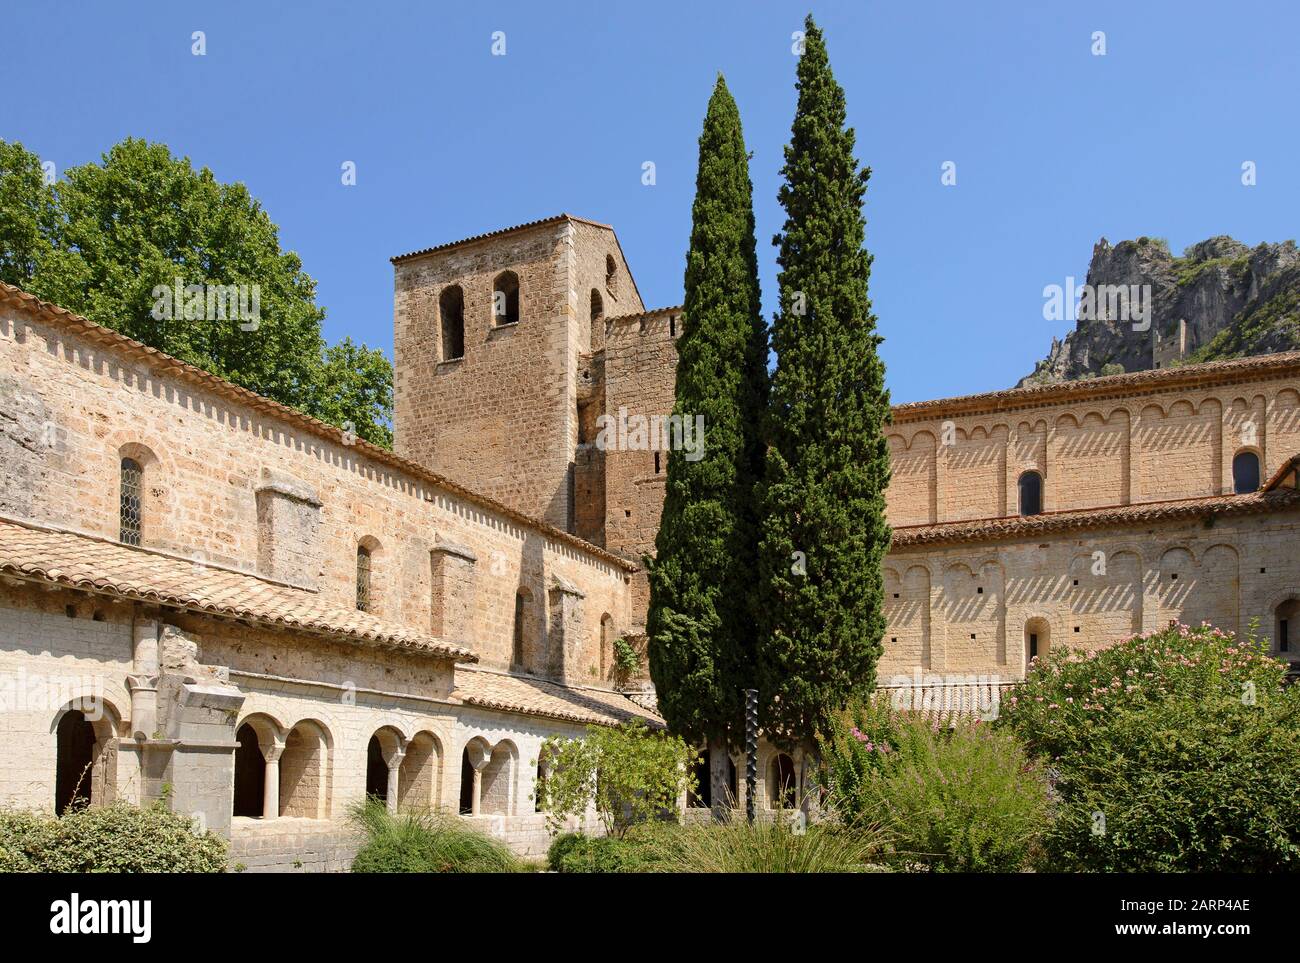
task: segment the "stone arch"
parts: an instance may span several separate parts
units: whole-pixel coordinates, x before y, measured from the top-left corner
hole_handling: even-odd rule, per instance
[[[612,294],[616,292],[617,288],[617,264],[616,260],[612,254],[607,254],[605,260],[605,285],[607,290]]]
[[[1269,648],[1270,653],[1281,659],[1291,660],[1300,649],[1300,643],[1297,638],[1300,634],[1300,595],[1292,593],[1276,601],[1270,608],[1273,619],[1273,627]]]
[[[478,815],[480,811],[481,795],[481,772],[491,758],[492,746],[481,734],[470,738],[462,748],[460,773],[459,812],[463,815]]]
[[[162,463],[152,448],[136,441],[128,441],[118,447],[118,472],[116,478],[117,498],[114,503],[117,509],[115,537],[124,544],[146,546],[165,544],[166,540],[159,538],[159,533],[166,531],[167,502],[167,487]]]
[[[798,808],[798,794],[797,771],[793,758],[787,753],[777,751],[769,757],[765,772],[766,776],[766,795],[768,808],[774,810]]]
[[[108,805],[116,796],[117,744],[121,729],[121,715],[115,706],[104,697],[84,696],[66,702],[55,714],[49,730],[55,738],[55,790],[54,811],[59,815],[72,808]]]
[[[1036,469],[1030,469],[1020,473],[1017,482],[1017,509],[1019,515],[1026,516],[1041,514],[1043,509],[1044,491],[1044,476]]]
[[[517,274],[509,269],[497,275],[493,283],[493,323],[498,326],[518,323],[520,319],[520,284]]]
[[[384,612],[383,578],[385,566],[385,553],[381,542],[373,536],[365,535],[357,540],[355,582],[357,610],[377,614]]]
[[[1044,616],[1036,615],[1028,618],[1025,623],[1024,632],[1024,666],[1026,673],[1036,658],[1040,659],[1046,656],[1052,645],[1050,621]]]
[[[597,289],[592,288],[590,292],[590,322],[593,326],[605,320],[605,310],[603,298]]]
[[[323,723],[312,719],[304,719],[295,724],[286,735],[279,767],[279,815],[283,817],[326,819],[330,814],[332,738]]]
[[[444,288],[439,297],[439,360],[445,362],[459,360],[465,356],[465,343],[464,294],[461,286],[452,284]]]
[[[438,735],[428,730],[421,730],[413,735],[407,744],[405,755],[400,765],[398,795],[398,806],[404,808],[437,809],[441,799],[441,780],[443,765],[443,747]]]
[[[279,763],[285,747],[285,727],[274,717],[264,712],[253,712],[241,719],[236,727],[236,739],[238,746],[235,752],[232,803],[232,816],[271,819],[279,816]]]
[[[479,813],[490,815],[512,815],[515,809],[517,765],[519,754],[515,744],[507,738],[496,744],[481,771],[480,800]]]
[[[1234,494],[1248,494],[1258,491],[1262,482],[1262,455],[1257,446],[1245,446],[1237,450],[1233,456],[1231,469],[1232,473],[1233,489]]]
[[[391,810],[396,808],[399,792],[397,781],[405,748],[405,737],[393,726],[382,726],[373,733],[367,743],[366,764],[366,796],[376,798],[386,803]]]

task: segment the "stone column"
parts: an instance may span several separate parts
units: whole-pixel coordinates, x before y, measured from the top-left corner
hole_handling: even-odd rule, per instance
[[[481,795],[482,773],[476,766],[473,771],[472,782],[471,807],[471,815],[475,816],[479,816],[481,812]]]
[[[159,671],[158,642],[159,622],[137,610],[133,624],[133,658],[132,673],[126,678],[131,697],[131,730],[133,737],[139,740],[154,739],[158,725],[158,693]]]
[[[388,766],[388,773],[386,795],[386,805],[388,812],[395,814],[397,810],[400,781],[400,767],[405,753],[399,749],[386,761]]]
[[[262,819],[268,819],[278,818],[279,802],[279,762],[285,747],[283,741],[274,741],[260,746],[265,760],[264,793]]]

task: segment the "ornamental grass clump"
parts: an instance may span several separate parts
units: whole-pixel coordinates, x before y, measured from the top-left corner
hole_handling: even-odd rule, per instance
[[[384,802],[369,798],[349,809],[349,819],[362,833],[364,841],[352,864],[352,871],[359,873],[506,873],[524,871],[527,867],[500,841],[482,833],[450,814],[424,810],[403,811],[395,815],[388,812]]]

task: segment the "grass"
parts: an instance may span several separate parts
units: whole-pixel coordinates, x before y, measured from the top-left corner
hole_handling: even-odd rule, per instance
[[[783,821],[749,823],[741,818],[728,823],[665,827],[651,834],[644,841],[649,871],[658,872],[713,873],[848,873],[875,871],[880,854],[886,849],[887,835],[880,827],[872,826],[851,829],[832,824],[812,824],[802,831]]]
[[[445,813],[421,810],[390,814],[382,802],[372,798],[349,809],[348,818],[363,834],[366,840],[353,861],[352,870],[359,873],[507,873],[535,871],[537,865],[520,860],[505,844],[468,826],[455,816]]]

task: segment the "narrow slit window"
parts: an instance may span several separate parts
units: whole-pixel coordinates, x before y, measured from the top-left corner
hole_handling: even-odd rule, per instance
[[[124,544],[136,546],[141,545],[142,529],[141,497],[142,493],[142,468],[138,462],[130,458],[125,458],[121,460],[120,473],[120,529],[119,540]]]
[[[356,608],[361,611],[371,611],[371,586],[372,556],[370,550],[363,546],[359,546],[357,550],[356,565]]]

